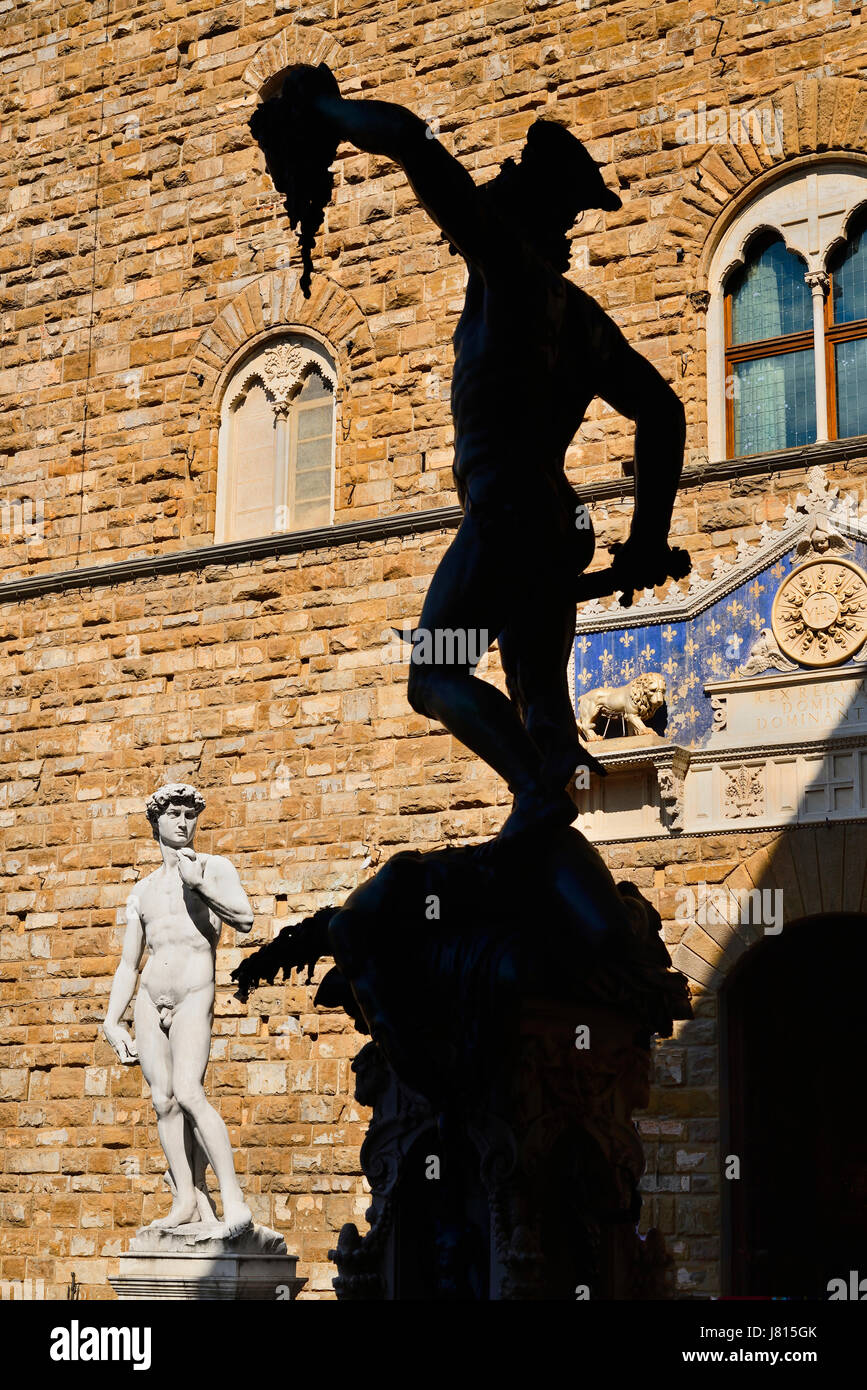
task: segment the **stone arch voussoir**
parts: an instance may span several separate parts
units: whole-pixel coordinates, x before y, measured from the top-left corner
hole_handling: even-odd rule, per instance
[[[291,65],[302,63],[314,65],[324,61],[333,69],[338,69],[345,65],[345,58],[340,43],[326,32],[313,26],[289,25],[271,38],[261,47],[244,71],[242,80],[258,96],[272,79]]]
[[[702,319],[709,252],[718,240],[717,233],[737,207],[799,160],[815,154],[863,155],[867,138],[867,83],[856,78],[842,77],[804,78],[778,93],[755,99],[742,113],[771,107],[775,116],[772,123],[758,121],[745,125],[749,139],[712,145],[689,172],[686,183],[670,209],[661,241],[662,247],[671,249],[674,243],[682,257],[685,293],[692,308],[691,318]]]
[[[363,376],[374,364],[374,345],[366,319],[356,301],[334,281],[320,272],[314,279],[310,299],[302,297],[299,270],[276,271],[257,278],[225,305],[210,326],[203,331],[190,361],[182,388],[179,406],[191,475],[202,478],[212,475],[204,490],[215,497],[221,396],[226,379],[245,352],[276,330],[307,330],[331,352],[337,366],[338,471],[349,433],[349,398],[354,377]]]
[[[867,867],[864,856],[865,825],[834,823],[819,827],[792,827],[755,852],[717,886],[722,889],[779,893],[783,928],[801,918],[833,912],[867,912]],[[717,992],[740,957],[765,935],[763,927],[751,921],[742,922],[733,898],[727,914],[731,920],[719,924],[695,923],[689,927],[674,954],[674,965],[704,991]]]

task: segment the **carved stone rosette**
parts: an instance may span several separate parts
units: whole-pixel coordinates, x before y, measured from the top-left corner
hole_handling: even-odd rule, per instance
[[[772,613],[773,631],[782,653],[803,665],[814,667],[831,666],[844,662],[857,652],[867,637],[867,578],[859,567],[850,561],[836,558],[814,560],[797,568],[782,583],[775,597]]]

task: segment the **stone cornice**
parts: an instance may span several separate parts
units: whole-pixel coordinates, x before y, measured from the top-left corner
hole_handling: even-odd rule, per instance
[[[71,589],[98,587],[217,566],[225,567],[309,551],[382,540],[393,537],[454,528],[459,524],[461,512],[459,507],[444,507],[416,512],[402,513],[302,531],[141,556],[117,562],[34,575],[0,584],[0,605]]]
[[[864,680],[867,676],[867,662],[845,663],[818,668],[802,668],[792,671],[780,671],[748,677],[740,677],[704,683],[704,690],[706,694],[719,696],[765,689],[775,689],[829,682],[845,678]]]
[[[867,513],[856,491],[839,498],[837,485],[830,487],[824,470],[812,452],[808,457],[812,464],[807,473],[809,494],[797,494],[795,506],[787,505],[781,526],[773,527],[767,522],[762,522],[757,543],[748,542],[742,535],[738,541],[736,559],[715,556],[712,575],[702,575],[696,568],[691,572],[687,589],[674,580],[662,598],[647,588],[626,613],[616,601],[594,599],[579,605],[577,632],[584,633],[617,630],[691,620],[767,568],[816,529],[830,525],[831,531],[844,546],[846,536],[859,540],[867,540]]]
[[[457,528],[463,514],[457,505],[411,511],[303,531],[152,554],[104,564],[48,572],[0,582],[0,605],[71,589],[104,586],[214,566],[230,566],[283,555]],[[681,478],[680,491],[734,478],[751,478],[867,457],[867,435],[783,451],[686,467]],[[630,497],[634,489],[633,478],[624,477],[575,488],[579,499],[586,503]]]

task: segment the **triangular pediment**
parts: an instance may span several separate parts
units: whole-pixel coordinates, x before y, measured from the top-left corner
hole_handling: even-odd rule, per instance
[[[718,707],[713,687],[725,682],[774,673],[843,668],[866,659],[867,639],[867,515],[861,502],[851,494],[841,496],[817,466],[808,474],[808,488],[787,510],[779,526],[764,525],[756,542],[740,541],[736,556],[729,560],[718,557],[709,573],[698,566],[688,580],[672,584],[662,598],[647,590],[630,609],[622,609],[615,599],[581,605],[571,673],[577,711],[583,694],[591,690],[623,687],[640,677],[654,672],[665,678],[665,707],[647,724],[667,740],[695,750],[708,745]],[[823,615],[815,613],[827,599],[823,588],[851,582],[857,591],[855,621],[822,627]],[[798,605],[804,606],[815,627],[798,627]],[[793,601],[774,603],[782,589]]]
[[[817,466],[808,473],[809,492],[797,495],[795,507],[787,506],[782,524],[776,527],[763,522],[757,542],[739,541],[735,558],[716,557],[710,566],[699,561],[687,580],[672,583],[661,599],[653,590],[645,590],[628,610],[620,607],[615,596],[580,604],[576,626],[577,633],[637,627],[671,619],[682,621],[698,617],[721,600],[731,595],[793,551],[799,561],[817,553],[809,544],[809,537],[823,524],[856,546],[859,541],[867,544],[867,508],[854,492],[841,495],[836,487],[828,484],[823,470]]]

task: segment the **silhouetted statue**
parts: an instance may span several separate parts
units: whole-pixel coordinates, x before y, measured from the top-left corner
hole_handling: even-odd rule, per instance
[[[397,853],[338,908],[327,907],[282,931],[232,971],[242,1001],[262,983],[306,966],[309,981],[320,959],[336,961],[319,983],[315,1006],[345,1009],[360,1034],[371,1038],[352,1061],[357,1101],[373,1110],[360,1158],[372,1189],[365,1236],[350,1222],[343,1226],[334,1252],[339,1299],[574,1299],[581,1284],[596,1298],[665,1297],[665,1254],[659,1235],[637,1236],[644,1155],[631,1112],[648,1106],[652,1033],[669,1037],[676,1021],[692,1015],[686,978],[672,968],[656,911],[630,883],[616,884],[598,853],[574,827],[549,834],[423,853]],[[443,1171],[425,1170],[433,1155]]]
[[[474,633],[458,661],[454,644],[431,642],[423,655],[414,644],[407,697],[415,710],[437,720],[506,779],[516,801],[500,836],[572,822],[578,809],[565,789],[579,766],[605,772],[579,741],[567,679],[581,575],[592,559],[596,543],[588,515],[564,475],[565,452],[596,395],[635,422],[635,507],[629,538],[616,548],[604,593],[622,589],[625,607],[635,591],[687,574],[690,558],[668,546],[667,536],[682,463],[685,434],[684,410],[672,389],[590,296],[565,279],[570,257],[569,230],[582,210],[620,208],[582,143],[557,123],[539,119],[531,126],[519,163],[507,158],[496,177],[480,187],[416,115],[399,105],[373,100],[343,100],[327,66],[290,68],[281,96],[261,104],[250,123],[293,224],[299,224],[308,286],[312,243],[332,187],[328,167],[342,139],[402,166],[420,202],[469,267],[464,309],[454,335],[455,360],[451,398],[455,429],[454,475],[464,518],[429,587],[416,634]],[[510,698],[473,674],[479,633],[483,649],[498,641]]]

